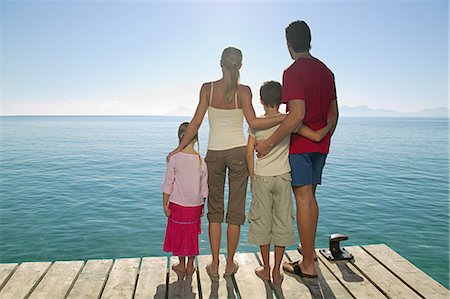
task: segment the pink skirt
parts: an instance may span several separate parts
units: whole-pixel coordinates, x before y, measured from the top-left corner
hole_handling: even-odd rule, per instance
[[[169,202],[169,207],[171,211],[171,215],[168,220],[163,250],[167,252],[172,252],[174,256],[192,256],[199,255],[199,247],[198,236],[201,232],[201,217],[200,217],[203,206],[186,207]]]

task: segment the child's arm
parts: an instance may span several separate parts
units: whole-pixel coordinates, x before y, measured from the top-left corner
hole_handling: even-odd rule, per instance
[[[166,162],[166,170],[165,175],[162,182],[161,187],[163,194],[163,207],[165,215],[168,217],[171,215],[171,212],[168,205],[169,205],[169,199],[170,195],[172,192],[175,176],[175,167],[173,159],[170,159],[172,160]]]
[[[252,190],[252,185],[254,173],[254,149],[256,140],[255,136],[248,135],[248,140],[246,154],[246,160],[250,178],[250,184]]]
[[[171,210],[169,208],[169,194],[163,192],[163,206],[165,215],[168,217],[171,215]]]
[[[201,178],[201,192],[200,194],[203,198],[205,204],[205,202],[207,197],[209,193],[208,185],[207,180],[208,182],[208,172],[206,162],[202,159],[201,163],[202,167]],[[204,204],[203,205],[200,216],[203,217],[204,213]]]
[[[328,122],[326,126],[320,129],[315,131],[311,129],[305,125],[301,125],[299,129],[298,129],[296,133],[309,139],[315,142],[320,142],[328,133],[333,127],[333,123],[332,122]]]

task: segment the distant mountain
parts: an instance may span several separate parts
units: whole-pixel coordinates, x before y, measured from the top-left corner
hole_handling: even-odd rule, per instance
[[[373,109],[367,106],[363,105],[364,106],[357,106],[353,107],[345,106],[340,106],[339,111],[341,116],[371,117],[425,117],[444,118],[448,118],[450,114],[450,110],[448,108],[444,107],[429,109],[425,109],[415,112],[408,112],[408,113],[391,110],[383,109]],[[195,111],[194,108],[191,108],[183,106],[180,106],[168,112],[164,115],[173,116],[193,116]],[[257,115],[262,114],[262,110],[261,111],[257,111],[261,112]]]
[[[429,109],[425,109],[415,112],[408,112],[408,113],[391,110],[383,109],[373,109],[367,106],[354,106],[356,107],[340,106],[339,109],[340,115],[345,116],[373,117],[429,117],[444,118],[448,118],[450,110],[448,108],[444,107]]]
[[[171,116],[193,116],[195,111],[194,109],[182,106],[177,107],[177,108],[166,113],[166,115]]]

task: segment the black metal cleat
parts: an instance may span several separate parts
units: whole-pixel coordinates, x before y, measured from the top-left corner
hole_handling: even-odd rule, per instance
[[[340,248],[340,241],[344,241],[349,239],[350,238],[346,235],[340,234],[332,234],[329,238],[329,249],[321,249],[319,250],[322,255],[326,258],[331,261],[344,260],[349,260],[353,259],[353,255],[344,248]]]

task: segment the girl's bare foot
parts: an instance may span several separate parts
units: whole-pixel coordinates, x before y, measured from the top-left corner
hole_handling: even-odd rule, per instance
[[[189,267],[189,265],[186,269],[186,274],[190,276],[194,274],[195,270],[195,268],[193,267]]]
[[[177,272],[184,273],[186,273],[186,267],[183,265],[179,263],[178,264],[172,265],[172,269]]]

